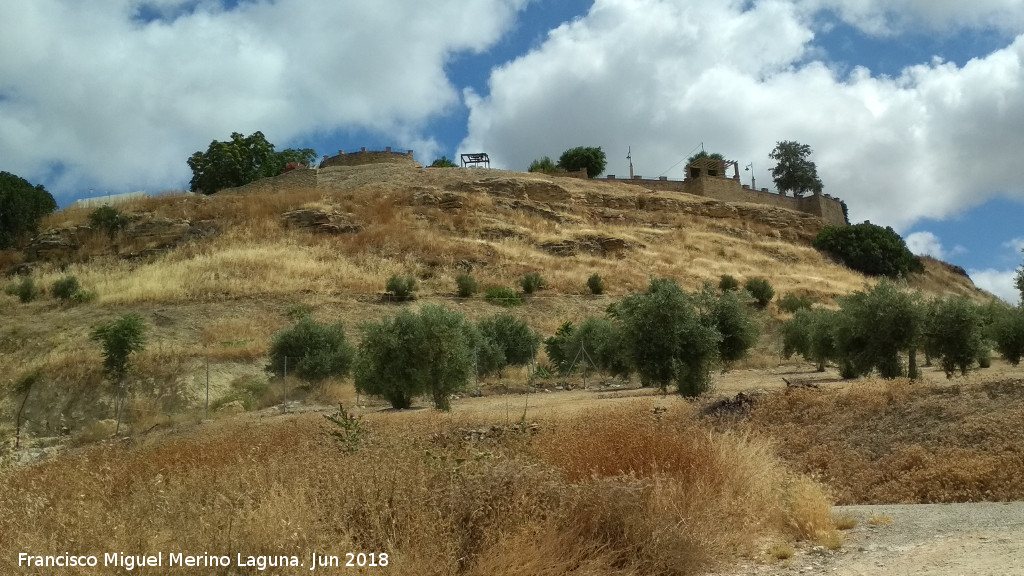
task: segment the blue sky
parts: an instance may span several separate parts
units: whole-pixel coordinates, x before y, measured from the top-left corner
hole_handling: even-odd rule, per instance
[[[339,2],[179,0],[119,0],[89,5],[72,0],[0,1],[6,17],[0,24],[0,168],[46,186],[63,206],[82,196],[144,189],[151,192],[188,187],[187,155],[235,132],[263,131],[278,147],[312,147],[322,155],[360,148],[413,148],[420,162],[470,151],[487,151],[496,167],[523,170],[531,159],[578,145],[599,145],[609,153],[609,173],[626,173],[625,149],[631,146],[637,174],[682,176],[676,163],[699,145],[755,167],[758,186],[771,186],[768,153],[779,139],[809,143],[827,192],[847,200],[852,218],[895,227],[914,249],[967,268],[979,285],[1007,299],[1016,299],[1010,280],[1024,244],[1024,179],[1017,172],[1024,129],[1024,0],[977,0],[967,3],[920,0],[482,0],[472,2],[396,0]]]

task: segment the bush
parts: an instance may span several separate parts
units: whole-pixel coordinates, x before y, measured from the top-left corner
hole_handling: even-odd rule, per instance
[[[594,273],[588,278],[587,282],[587,286],[590,291],[593,295],[599,295],[603,294],[605,289],[604,284],[602,277],[598,273]]]
[[[758,327],[751,319],[746,308],[736,292],[731,291],[722,294],[715,299],[710,292],[704,292],[703,297],[709,299],[711,304],[701,307],[707,309],[707,316],[705,323],[714,327],[722,337],[719,343],[719,356],[722,361],[727,363],[739,360],[746,356],[748,350],[756,344],[759,333]]]
[[[545,156],[543,157],[532,161],[528,168],[528,172],[548,173],[549,174],[557,172],[557,166],[549,157]]]
[[[477,324],[477,328],[487,360],[483,366],[479,368],[483,374],[499,372],[506,365],[525,365],[530,363],[536,355],[540,342],[539,336],[524,322],[508,314],[499,314],[480,320]]]
[[[491,302],[503,306],[510,307],[522,304],[522,296],[516,291],[506,287],[496,286],[490,286],[485,289],[484,298]]]
[[[462,314],[434,305],[424,305],[417,314],[407,310],[388,320],[364,325],[355,368],[355,387],[360,392],[385,397],[395,409],[411,407],[412,397],[430,392],[435,407],[442,410],[450,410],[450,395],[466,387],[472,372],[475,345],[479,337]]]
[[[127,227],[129,220],[122,212],[113,206],[105,205],[97,208],[89,214],[88,219],[91,227],[96,230],[104,231],[111,237],[115,236],[117,232]]]
[[[52,294],[57,298],[64,300],[69,300],[80,290],[80,286],[76,277],[72,276],[65,276],[55,281],[52,287]]]
[[[923,333],[925,349],[931,358],[939,358],[939,364],[949,378],[958,369],[963,375],[988,348],[985,344],[980,311],[978,306],[965,297],[955,296],[931,301],[926,308]]]
[[[472,296],[478,292],[478,285],[475,279],[471,274],[465,273],[461,273],[456,276],[457,293],[459,297],[467,298]]]
[[[331,377],[342,377],[349,373],[353,360],[354,351],[347,341],[342,324],[321,324],[309,317],[303,317],[291,327],[278,332],[273,337],[269,352],[270,362],[266,370],[283,377],[287,361],[287,371],[313,385],[319,384],[324,380]]]
[[[451,168],[458,167],[453,161],[449,160],[445,155],[440,158],[436,159],[432,162],[431,167],[442,168]]]
[[[18,296],[20,302],[25,303],[31,302],[38,297],[40,292],[34,281],[31,277],[26,276],[18,283],[14,285],[14,294]]]
[[[96,293],[88,290],[80,289],[75,292],[72,296],[71,299],[74,303],[79,304],[87,303],[93,301],[96,297]]]
[[[725,292],[739,289],[739,283],[737,279],[730,275],[725,274],[720,276],[720,280],[718,285],[720,292]]]
[[[992,340],[995,344],[995,349],[1008,361],[1014,366],[1018,365],[1024,353],[1024,308],[1006,306],[1004,312],[997,317],[990,328]]]
[[[569,349],[568,343],[576,328],[574,324],[570,321],[565,321],[557,330],[555,334],[544,341],[545,352],[548,359],[559,374],[564,375],[568,375],[576,354]]]
[[[782,311],[795,314],[798,310],[805,309],[810,309],[814,302],[812,298],[808,296],[797,296],[796,294],[788,293],[777,301],[778,308]]]
[[[839,260],[849,268],[871,276],[884,276],[892,278],[905,277],[912,273],[923,272],[924,268],[919,259],[910,252],[902,238],[890,227],[885,228],[865,222],[851,226],[827,226],[817,236],[813,242],[815,248]]]
[[[418,288],[418,284],[415,278],[411,276],[404,276],[394,275],[386,282],[385,292],[391,296],[391,298],[397,301],[407,301],[415,298],[415,293]]]
[[[569,357],[570,364],[575,360],[575,367],[590,365],[599,370],[612,376],[628,377],[632,371],[628,351],[624,344],[621,326],[609,319],[594,317],[588,317],[574,330],[565,343],[565,356]]]
[[[522,276],[520,280],[520,284],[524,293],[529,295],[534,293],[536,291],[545,288],[546,286],[544,281],[540,274],[536,272],[531,272]]]
[[[768,305],[774,296],[775,292],[768,281],[762,278],[751,278],[744,284],[744,288],[754,299],[756,306],[763,309]]]

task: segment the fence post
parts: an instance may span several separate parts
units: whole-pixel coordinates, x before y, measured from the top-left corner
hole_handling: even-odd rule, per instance
[[[286,356],[284,357],[283,380],[283,396],[282,411],[285,412],[287,411],[287,361],[288,357]]]

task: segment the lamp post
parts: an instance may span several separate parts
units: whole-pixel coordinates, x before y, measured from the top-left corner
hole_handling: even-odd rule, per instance
[[[756,185],[756,181],[754,175],[753,166],[752,162],[745,167],[745,171],[751,171],[751,190],[757,190]]]

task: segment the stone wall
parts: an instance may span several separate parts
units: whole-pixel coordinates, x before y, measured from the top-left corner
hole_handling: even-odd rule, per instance
[[[840,226],[845,225],[845,220],[839,200],[827,195],[811,195],[803,198],[799,198],[746,188],[733,178],[715,177],[706,177],[690,179],[684,181],[663,179],[651,180],[637,176],[630,180],[625,178],[621,181],[658,191],[687,193],[728,202],[746,202],[773,206],[812,214],[820,217],[830,224]],[[612,175],[605,180],[616,180]]]
[[[323,168],[333,166],[350,166],[385,163],[399,163],[420,166],[414,159],[413,151],[409,150],[404,152],[392,151],[391,147],[387,147],[384,151],[367,151],[365,147],[359,151],[346,153],[340,149],[337,156],[330,157],[325,156],[319,167]]]

